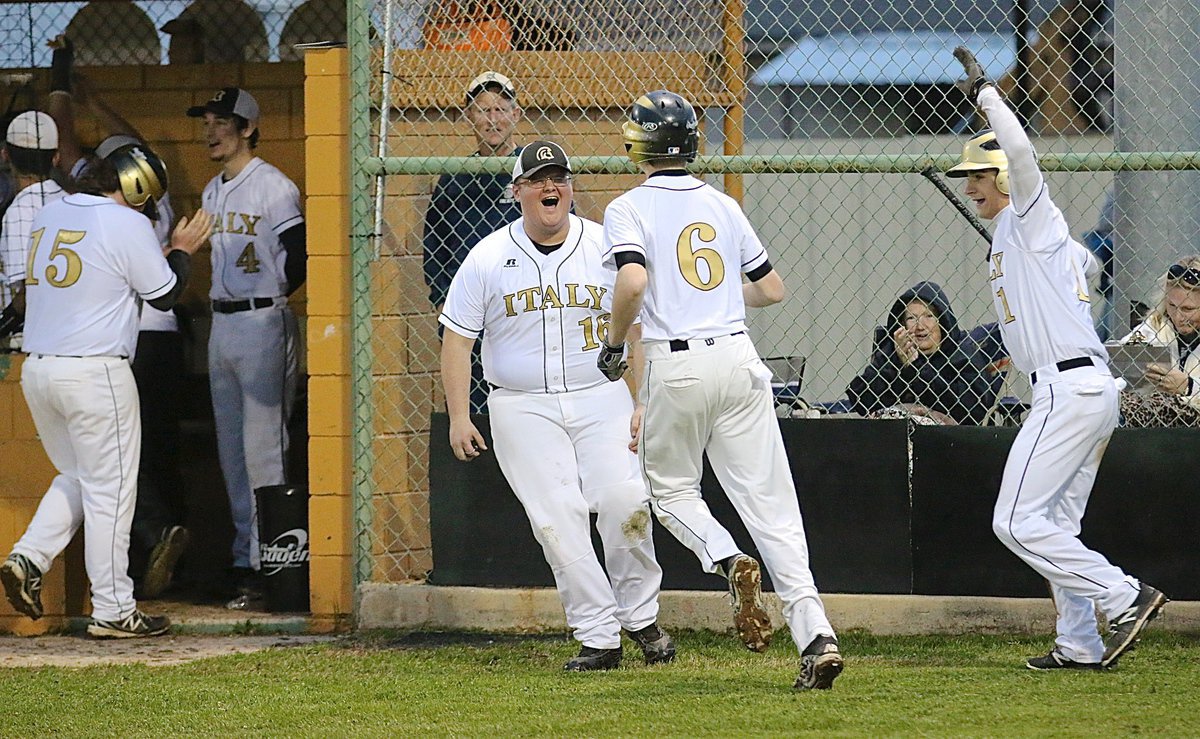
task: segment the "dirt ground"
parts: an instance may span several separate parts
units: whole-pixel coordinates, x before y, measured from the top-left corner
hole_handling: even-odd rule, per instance
[[[26,638],[18,637],[0,637],[0,668],[57,666],[82,667],[95,665],[141,663],[152,666],[176,665],[199,659],[230,654],[248,653],[271,648],[284,648],[329,641],[337,637],[321,635],[226,635],[184,634],[150,638],[115,640],[99,640],[73,635]]]

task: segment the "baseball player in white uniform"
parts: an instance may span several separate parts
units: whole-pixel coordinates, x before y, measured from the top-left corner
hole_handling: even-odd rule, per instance
[[[828,689],[843,669],[842,657],[809,568],[806,536],[796,493],[775,414],[769,374],[746,333],[745,306],[767,306],[783,299],[784,285],[738,203],[687,173],[684,166],[698,153],[698,120],[690,103],[675,93],[659,90],[636,99],[623,130],[627,153],[648,177],[644,183],[614,200],[606,210],[604,224],[606,263],[618,266],[610,331],[597,363],[611,380],[619,377],[625,340],[634,317],[641,311],[646,370],[640,398],[645,407],[639,452],[655,512],[662,523],[697,555],[706,571],[726,574],[734,597],[735,625],[748,648],[765,650],[772,626],[761,604],[759,563],[741,552],[700,496],[702,456],[706,451],[718,479],[760,551],[784,606],[784,614],[802,658],[796,689]]]
[[[286,482],[288,439],[287,425],[295,392],[298,370],[297,323],[286,297],[303,283],[305,275],[305,228],[297,186],[279,170],[252,154],[258,139],[259,106],[249,92],[238,88],[223,88],[203,105],[189,108],[188,116],[203,118],[210,160],[222,163],[222,171],[207,184],[201,197],[204,208],[213,214],[211,303],[213,312],[208,359],[219,455],[235,527],[232,551],[239,592],[227,606],[236,610],[257,607],[262,593],[254,573],[259,569],[258,532],[253,490]]]
[[[179,297],[186,282],[190,257],[208,237],[213,220],[201,210],[192,220],[182,219],[171,240],[172,250],[165,257],[148,219],[140,211],[148,199],[162,194],[167,173],[157,157],[137,146],[127,146],[91,163],[86,174],[76,182],[78,192],[45,206],[34,221],[26,276],[27,306],[22,389],[45,451],[58,471],[26,531],[0,568],[0,577],[11,605],[34,620],[42,615],[41,578],[81,525],[86,529],[85,563],[92,591],[92,618],[86,631],[103,639],[160,635],[170,628],[166,617],[144,615],[137,607],[127,569],[130,528],[134,510],[141,437],[137,390],[129,362],[136,345],[139,308],[143,300],[165,310]]]
[[[450,422],[450,443],[458,460],[470,461],[488,447],[469,415],[470,356],[473,344],[482,331],[483,373],[492,390],[488,400],[495,453],[502,471],[525,510],[554,575],[568,624],[583,649],[564,666],[569,671],[612,669],[620,665],[622,627],[642,649],[647,664],[672,661],[676,646],[656,624],[661,570],[654,557],[646,489],[628,440],[634,404],[626,385],[609,383],[596,367],[595,357],[606,335],[614,271],[602,266],[601,226],[569,213],[573,196],[569,160],[559,144],[537,140],[523,149],[512,174],[523,217],[489,235],[472,248],[452,281],[440,320],[445,328],[441,362]],[[590,535],[590,512],[596,513],[608,575],[596,558]]]
[[[63,196],[63,190],[50,176],[52,167],[57,164],[58,131],[53,119],[44,112],[26,111],[16,116],[7,127],[3,155],[13,171],[18,189],[16,196],[5,212],[0,227],[0,271],[5,277],[0,283],[0,304],[5,310],[0,323],[8,328],[0,331],[0,337],[20,330],[20,321],[17,316],[23,309],[22,293],[27,264],[28,247],[34,219],[45,204]]]
[[[961,162],[947,171],[947,176],[967,178],[965,194],[975,202],[979,216],[994,220],[995,231],[987,262],[989,284],[1003,339],[1015,366],[1029,375],[1033,391],[1031,409],[1009,453],[993,517],[993,531],[1007,547],[1049,581],[1058,613],[1056,646],[1049,654],[1027,660],[1030,669],[1096,669],[1112,666],[1167,601],[1160,591],[1130,576],[1079,541],[1081,523],[1099,465],[1118,418],[1118,387],[1107,366],[1108,355],[1094,328],[1089,303],[1087,273],[1099,269],[1090,252],[1072,238],[1062,213],[1054,204],[1028,136],[969,50],[960,46],[953,51],[968,76],[960,85],[994,128],[967,141]],[[1110,632],[1106,641],[1099,637],[1096,607],[1109,616]]]

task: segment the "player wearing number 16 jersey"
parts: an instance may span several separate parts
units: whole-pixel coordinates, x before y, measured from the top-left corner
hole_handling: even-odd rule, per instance
[[[1058,614],[1056,647],[1047,655],[1028,660],[1030,669],[1109,667],[1134,644],[1141,630],[1167,600],[1162,593],[1123,572],[1077,538],[1094,480],[1118,417],[1118,388],[1107,366],[1108,355],[1093,326],[1085,274],[1096,264],[1089,251],[1072,239],[1062,213],[1054,204],[1030,142],[1015,114],[1009,109],[970,51],[960,46],[953,52],[968,76],[960,85],[994,128],[967,141],[962,161],[947,171],[947,176],[968,178],[964,193],[975,202],[979,216],[995,220],[995,231],[987,262],[988,278],[1003,338],[1016,367],[1029,374],[1033,392],[1031,409],[1009,452],[994,513],[992,528],[1002,543],[1049,581]],[[1096,607],[1109,616],[1110,635],[1103,643],[1098,632]]]
[[[785,287],[738,203],[687,173],[684,167],[698,152],[698,121],[692,105],[675,93],[656,91],[638,98],[623,129],[627,152],[648,177],[644,183],[611,202],[603,220],[607,262],[618,266],[610,334],[598,363],[611,379],[632,319],[641,310],[646,364],[641,396],[645,409],[639,453],[658,520],[697,555],[706,571],[726,574],[734,598],[735,624],[747,648],[765,650],[772,628],[761,603],[759,563],[743,553],[712,514],[700,494],[702,456],[706,451],[716,476],[760,551],[784,606],[784,614],[802,658],[796,689],[829,689],[844,665],[809,568],[807,542],[797,496],[774,410],[770,375],[746,333],[745,306],[763,307],[781,301]]]
[[[210,383],[220,458],[235,528],[232,550],[238,593],[228,606],[238,610],[257,606],[262,592],[254,576],[259,564],[254,489],[286,483],[289,418],[298,374],[297,324],[286,298],[305,278],[305,228],[297,187],[281,171],[252,154],[258,139],[259,107],[251,94],[238,88],[223,88],[203,105],[189,108],[188,116],[202,118],[210,159],[222,164],[222,170],[204,189],[201,201],[216,221],[212,240],[212,327],[208,349]]]

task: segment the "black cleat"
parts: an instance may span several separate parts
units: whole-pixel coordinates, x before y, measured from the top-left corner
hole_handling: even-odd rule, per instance
[[[801,654],[801,670],[793,686],[795,690],[827,690],[831,688],[834,681],[844,669],[844,663],[835,637],[823,635],[818,635]]]
[[[1044,656],[1032,657],[1027,660],[1026,665],[1028,669],[1038,671],[1060,669],[1089,670],[1101,670],[1101,663],[1097,662],[1091,663],[1077,662],[1066,658],[1056,647]]]
[[[43,614],[43,607],[41,602],[42,572],[24,555],[13,553],[0,566],[0,580],[3,584],[7,598],[14,609],[34,620],[39,619]]]
[[[131,615],[117,621],[106,621],[94,619],[88,624],[87,633],[91,636],[101,639],[134,638],[157,636],[165,634],[170,630],[170,620],[164,616],[149,616],[136,609]]]
[[[769,616],[763,604],[761,588],[761,570],[758,561],[746,554],[737,554],[728,568],[727,576],[733,603],[735,628],[746,647],[752,651],[759,652],[765,651],[769,645],[773,631]]]
[[[1147,623],[1155,618],[1160,610],[1168,601],[1162,592],[1144,583],[1140,587],[1139,593],[1133,604],[1109,623],[1109,635],[1105,642],[1105,652],[1101,663],[1101,667],[1108,667],[1114,664],[1120,656],[1133,647]]]
[[[647,665],[663,663],[668,663],[674,660],[676,655],[676,647],[670,636],[655,623],[653,623],[636,631],[626,631],[627,635],[641,648]]]
[[[619,647],[611,649],[600,649],[583,646],[579,654],[564,665],[564,670],[570,672],[578,672],[615,669],[619,666],[622,656],[622,649]]]

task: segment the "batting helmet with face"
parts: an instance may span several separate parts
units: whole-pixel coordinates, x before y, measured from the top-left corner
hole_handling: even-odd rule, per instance
[[[103,157],[115,167],[120,183],[122,193],[126,201],[135,208],[141,208],[150,200],[156,200],[162,197],[168,186],[167,170],[161,159],[149,149],[139,142],[118,146]]]
[[[664,90],[657,90],[639,97],[632,105],[622,131],[625,147],[629,156],[635,163],[666,159],[677,159],[690,162],[697,157],[699,146],[697,115],[692,105],[680,95]]]
[[[996,187],[1002,194],[1009,195],[1007,158],[1000,146],[993,131],[985,130],[972,138],[964,145],[962,158],[960,162],[946,171],[946,177],[961,178],[969,176],[971,173],[992,170],[996,171]]]

